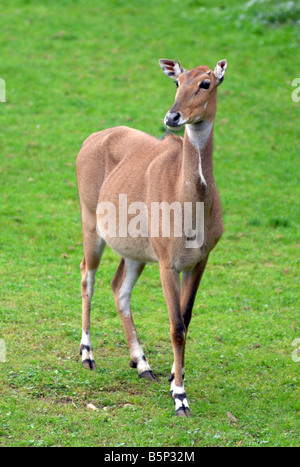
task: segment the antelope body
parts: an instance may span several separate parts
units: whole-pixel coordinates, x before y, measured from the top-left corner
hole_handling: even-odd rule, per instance
[[[180,416],[191,416],[183,383],[184,373],[184,356],[186,337],[196,293],[210,253],[222,235],[223,229],[221,205],[213,174],[213,131],[217,102],[217,86],[223,81],[227,64],[226,60],[219,61],[213,71],[206,66],[200,66],[187,72],[178,62],[171,60],[160,60],[161,68],[166,75],[175,80],[178,87],[173,108],[165,115],[165,125],[172,129],[178,129],[186,124],[184,139],[170,134],[161,140],[140,131],[126,127],[117,127],[94,133],[84,142],[78,155],[76,165],[82,222],[84,256],[81,264],[82,310],[82,338],[80,348],[83,366],[89,369],[95,368],[90,335],[90,311],[96,272],[106,243],[122,257],[111,284],[117,308],[122,321],[131,357],[130,366],[137,368],[139,376],[152,380],[156,379],[142,349],[132,317],[130,302],[132,290],[146,263],[158,261],[163,291],[169,313],[171,341],[173,346],[174,360],[170,378],[171,386],[171,395],[175,403],[176,414]],[[150,228],[147,235],[129,235],[124,230],[124,220],[120,215],[120,194],[126,195],[127,202],[132,206],[146,206],[145,210],[140,209],[140,222],[149,227],[152,220],[143,218],[151,212],[152,203],[165,203],[169,206],[183,206],[190,202],[193,207],[193,225],[195,225],[195,203],[203,203],[203,238],[196,247],[187,248],[188,232],[176,237],[173,231],[175,219],[170,217],[170,236],[163,236],[159,227],[159,234],[151,235]],[[108,203],[118,207],[114,235],[109,234],[102,221],[105,213],[97,208]],[[126,227],[132,217],[127,212]],[[193,231],[197,239],[199,232]],[[179,275],[182,271],[181,282]]]

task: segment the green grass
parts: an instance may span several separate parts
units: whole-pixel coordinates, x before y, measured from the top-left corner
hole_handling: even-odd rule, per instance
[[[0,103],[1,160],[0,228],[0,276],[1,280],[0,337],[6,341],[6,363],[0,363],[0,446],[299,446],[299,363],[292,361],[293,339],[300,338],[299,313],[299,104],[292,101],[292,80],[300,75],[299,40],[299,6],[294,2],[272,1],[142,1],[32,1],[11,0],[2,13],[0,45],[1,55],[0,77],[5,79],[7,103]],[[81,333],[80,263],[82,256],[80,216],[75,175],[75,158],[83,140],[92,132],[107,127],[125,124],[159,136],[163,134],[163,117],[173,102],[174,86],[163,76],[157,62],[159,58],[177,59],[186,69],[207,63],[211,68],[222,58],[229,60],[226,78],[219,91],[215,133],[214,169],[224,211],[225,234],[211,257],[198,294],[188,338],[186,365],[186,386],[193,418],[181,419],[174,417],[167,379],[173,360],[169,332],[169,323],[156,265],[147,266],[133,294],[134,316],[142,343],[153,369],[161,378],[159,385],[140,380],[130,367],[127,346],[109,285],[118,264],[118,256],[106,249],[98,276],[93,302],[92,333],[97,372],[82,370],[78,352]],[[88,403],[93,403],[99,411],[88,410]],[[239,420],[233,422],[228,411]]]

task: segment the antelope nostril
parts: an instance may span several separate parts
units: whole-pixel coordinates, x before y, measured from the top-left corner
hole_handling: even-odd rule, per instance
[[[180,124],[181,116],[180,112],[168,112],[165,118],[165,123],[167,126],[174,127],[178,127]]]

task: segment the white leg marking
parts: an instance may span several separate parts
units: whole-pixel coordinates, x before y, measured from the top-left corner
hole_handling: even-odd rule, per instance
[[[184,385],[180,386],[176,386],[175,384],[175,380],[174,379],[171,383],[171,390],[173,393],[178,395],[186,393],[185,392]]]
[[[91,348],[92,347],[91,343],[90,334],[85,333],[87,332],[82,331],[82,337],[81,342],[82,344]]]
[[[120,289],[119,296],[119,300],[120,308],[123,314],[127,317],[131,316],[130,301],[133,288],[139,276],[137,271],[141,264],[140,262],[125,259],[126,267],[126,276],[124,281]]]
[[[86,277],[88,295],[90,300],[91,300],[94,292],[94,287],[95,279],[97,268],[94,269],[87,272],[87,279]]]
[[[81,349],[82,357],[82,361],[87,360],[95,361],[94,360],[94,359],[92,351],[92,346],[91,341],[90,334],[83,331],[82,330],[82,334],[81,345],[82,345]]]
[[[173,362],[172,371],[172,375],[173,379],[171,381],[171,386],[170,388],[171,396],[174,400],[175,406],[175,411],[183,410],[185,413],[185,409],[189,410],[189,406],[186,395],[184,385],[180,386],[176,386],[175,381],[175,365]],[[184,376],[185,371],[183,366],[182,371],[182,375]]]
[[[174,399],[175,405],[175,411],[182,409],[189,408],[189,407],[188,403],[187,398],[183,398],[183,400],[176,398]]]
[[[140,374],[146,371],[151,371],[150,365],[148,363],[145,359],[144,353],[142,348],[139,342],[137,340],[133,342],[132,347],[130,350],[131,358],[135,361],[137,361],[137,369],[139,374]]]
[[[175,384],[175,380],[174,379],[171,383],[171,395],[174,400],[175,404],[175,411],[182,409],[184,410],[185,408],[189,409],[189,405],[186,396],[184,385],[180,386],[176,386]]]

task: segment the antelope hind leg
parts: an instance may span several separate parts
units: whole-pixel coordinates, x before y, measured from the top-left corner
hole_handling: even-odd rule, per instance
[[[114,295],[116,306],[121,319],[125,334],[128,343],[130,354],[130,366],[133,368],[137,368],[139,376],[153,381],[157,380],[151,369],[149,364],[146,359],[138,337],[132,316],[130,301],[133,288],[144,268],[145,264],[140,262],[122,258],[111,284]]]

